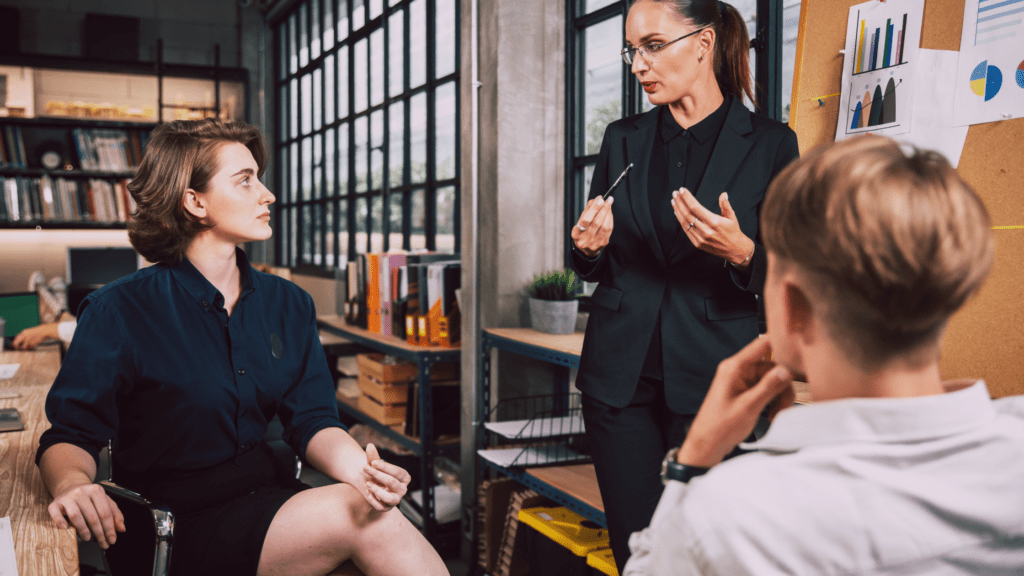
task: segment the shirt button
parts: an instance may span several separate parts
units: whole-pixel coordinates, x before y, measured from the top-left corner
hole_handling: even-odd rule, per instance
[[[207,307],[209,304],[209,302],[204,300],[201,304],[202,304],[203,307]]]
[[[678,162],[677,165],[677,167],[682,167],[682,162]]]
[[[239,375],[243,375],[245,374],[245,370],[243,369],[239,369],[238,372]]]

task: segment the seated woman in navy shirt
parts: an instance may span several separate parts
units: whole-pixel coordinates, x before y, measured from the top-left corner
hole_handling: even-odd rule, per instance
[[[117,552],[118,533],[126,530],[123,514],[95,482],[99,450],[113,438],[113,477],[120,483],[162,501],[176,513],[171,571],[179,575],[325,575],[350,558],[367,574],[448,574],[442,561],[418,531],[396,509],[411,478],[405,470],[382,461],[370,445],[365,453],[339,422],[333,383],[317,334],[315,310],[309,295],[288,281],[253,270],[237,244],[271,238],[269,206],[276,198],[259,180],[266,166],[266,152],[259,130],[241,123],[209,120],[170,122],[155,129],[130,191],[139,208],[128,227],[131,244],[153,265],[91,293],[81,306],[77,331],[46,403],[46,414],[54,426],[42,436],[37,458],[45,484],[54,498],[48,512],[60,527],[73,526],[85,541],[94,536],[102,547]],[[261,437],[276,414],[285,426],[284,439],[313,466],[341,483],[313,489],[282,473]]]

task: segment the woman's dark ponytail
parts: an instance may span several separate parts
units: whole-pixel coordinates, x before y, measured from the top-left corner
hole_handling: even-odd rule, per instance
[[[744,94],[756,106],[752,84],[749,58],[750,42],[746,26],[742,16],[736,8],[723,2],[718,2],[720,9],[720,22],[716,28],[717,37],[714,64],[716,78],[723,92],[731,93],[742,101]]]

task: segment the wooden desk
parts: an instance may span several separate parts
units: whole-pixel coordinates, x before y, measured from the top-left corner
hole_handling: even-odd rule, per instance
[[[62,530],[57,528],[46,509],[51,499],[42,482],[35,460],[39,437],[50,426],[44,415],[45,399],[60,367],[59,350],[54,346],[45,346],[37,350],[21,352],[0,351],[0,364],[19,363],[20,367],[14,378],[0,381],[0,391],[14,391],[20,394],[20,398],[0,400],[0,408],[18,408],[26,428],[24,431],[0,433],[0,517],[10,516],[19,576],[62,576],[80,574],[76,537],[73,529]]]

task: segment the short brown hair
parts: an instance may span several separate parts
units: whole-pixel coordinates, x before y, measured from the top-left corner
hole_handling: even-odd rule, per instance
[[[184,209],[183,200],[186,190],[206,191],[210,180],[219,168],[217,153],[222,145],[233,142],[241,143],[250,150],[259,168],[259,177],[263,174],[267,161],[267,154],[261,133],[256,127],[237,121],[223,121],[213,118],[190,121],[180,120],[158,126],[152,133],[143,158],[135,177],[127,186],[137,206],[128,224],[129,241],[143,257],[152,262],[174,264],[180,261],[194,237],[210,227]]]
[[[988,214],[981,200],[939,153],[902,147],[886,137],[862,136],[817,148],[782,171],[767,190],[762,212],[762,236],[767,250],[800,268],[823,303],[826,327],[862,366],[879,366],[899,357],[914,363],[915,353],[938,341],[949,319],[980,287],[993,266],[994,244]]]

